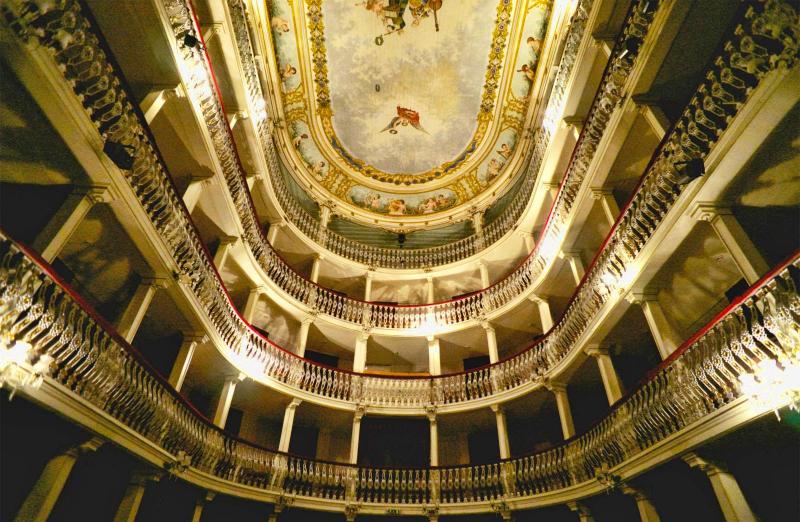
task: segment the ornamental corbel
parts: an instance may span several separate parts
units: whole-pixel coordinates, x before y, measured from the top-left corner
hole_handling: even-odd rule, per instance
[[[346,504],[344,511],[347,522],[354,522],[357,515],[360,509],[360,505],[354,504]]]
[[[179,450],[174,459],[170,461],[166,461],[163,466],[167,472],[173,475],[178,475],[187,471],[192,463],[191,456],[184,450]]]

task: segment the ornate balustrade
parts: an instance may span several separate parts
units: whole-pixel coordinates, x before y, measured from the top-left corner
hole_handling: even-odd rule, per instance
[[[647,380],[615,405],[610,414],[585,433],[546,451],[490,464],[422,469],[380,469],[311,460],[266,449],[226,434],[203,417],[177,393],[114,330],[32,254],[0,234],[0,383],[18,387],[23,394],[45,381],[69,397],[86,401],[173,457],[168,469],[191,480],[195,470],[227,484],[261,489],[269,499],[281,496],[338,504],[340,509],[381,504],[434,508],[457,504],[488,505],[495,502],[512,502],[596,481],[604,471],[616,468],[699,421],[721,413],[749,388],[772,384],[775,374],[800,372],[800,255],[772,271],[704,327],[650,374]],[[769,388],[769,402],[760,405],[761,411],[799,401],[800,390],[784,384],[782,389]]]
[[[795,64],[798,52],[798,18],[790,6],[780,2],[748,5],[739,25],[692,98],[681,119],[667,135],[642,178],[642,182],[621,215],[560,320],[545,337],[517,355],[489,367],[459,374],[427,378],[399,378],[352,373],[303,360],[261,337],[237,313],[192,222],[175,190],[139,111],[131,101],[103,45],[81,13],[80,5],[66,0],[59,8],[53,3],[41,8],[30,2],[6,2],[1,9],[6,23],[22,38],[37,42],[50,52],[106,142],[124,143],[135,151],[133,168],[122,171],[151,221],[173,255],[179,282],[193,293],[222,342],[229,358],[236,359],[248,374],[323,398],[373,406],[422,409],[429,406],[466,403],[539,381],[572,351],[592,320],[629,276],[629,268],[686,185],[687,170],[705,157],[744,104],[750,92],[770,70]],[[426,306],[390,307],[350,300],[305,285],[295,273],[281,270],[278,262],[271,264],[271,276],[298,298],[312,300],[320,311],[358,323],[420,329],[479,317],[521,294],[553,258],[559,231],[573,202],[585,165],[579,153],[585,137],[600,132],[592,121],[603,122],[613,109],[599,101],[618,94],[619,84],[636,52],[614,54],[608,69],[614,74],[601,84],[603,96],[598,95],[546,228],[532,255],[509,277],[485,291],[457,301]],[[243,205],[249,201],[233,150],[223,157],[227,176]],[[192,91],[203,107],[216,107],[214,89],[199,76],[193,79]],[[215,142],[232,148],[226,122],[217,119]],[[617,43],[628,50],[627,38],[642,37],[640,21],[631,29]],[[252,247],[257,256],[278,256],[271,249]],[[638,21],[640,4],[635,5],[631,17]],[[196,48],[184,48],[186,54],[200,54]]]
[[[528,148],[522,171],[519,175],[524,177],[512,199],[498,216],[484,227],[482,231],[448,244],[418,249],[383,248],[358,242],[324,228],[316,217],[306,211],[291,194],[282,175],[275,144],[267,120],[263,117],[257,121],[258,134],[271,174],[269,179],[273,191],[283,211],[289,220],[307,236],[335,254],[372,267],[399,269],[415,269],[435,267],[459,261],[474,255],[493,244],[516,227],[532,196],[539,169],[555,127],[551,120],[563,112],[565,90],[583,37],[591,4],[590,0],[582,0],[576,8],[567,33],[564,47],[545,112],[547,123],[532,135],[532,146]],[[248,96],[253,107],[264,107],[262,90],[258,77],[257,66],[250,37],[248,13],[242,0],[227,0]]]
[[[477,320],[500,308],[530,289],[532,281],[543,273],[553,258],[538,248],[509,276],[476,294],[431,305],[386,305],[367,303],[332,292],[301,277],[271,248],[259,226],[220,101],[221,95],[216,91],[212,68],[206,54],[198,49],[184,46],[181,54],[187,65],[184,69],[189,81],[192,99],[201,100],[202,112],[222,163],[231,196],[241,220],[245,242],[270,279],[292,297],[319,313],[372,328],[422,331]],[[560,233],[598,143],[620,97],[626,78],[638,55],[638,46],[631,44],[643,40],[656,9],[650,2],[643,0],[632,6],[624,28],[614,49],[576,150],[559,197],[548,221],[550,235]],[[319,229],[312,219],[292,198],[283,180],[267,118],[248,30],[247,15],[242,2],[231,0],[229,4],[248,95],[252,106],[262,108],[253,120],[266,155],[275,192],[293,215],[300,216],[298,223],[315,239],[320,239]],[[564,102],[564,93],[588,16],[586,3],[581,3],[577,9],[552,97],[545,112],[551,118],[560,113]],[[509,208],[515,211],[493,222],[512,226],[527,204],[554,127],[553,121],[546,121],[535,136],[528,168],[529,175]],[[191,6],[182,0],[170,0],[165,3],[176,40],[180,42],[186,34],[198,34]],[[506,230],[488,225],[483,240],[492,240],[501,237]],[[333,237],[326,231],[322,239]]]

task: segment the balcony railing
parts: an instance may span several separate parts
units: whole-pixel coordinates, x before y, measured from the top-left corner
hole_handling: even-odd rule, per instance
[[[470,402],[538,381],[572,351],[591,321],[627,277],[640,252],[684,188],[686,175],[679,165],[703,160],[744,104],[752,90],[770,70],[795,64],[798,53],[798,18],[774,14],[793,9],[780,1],[749,5],[738,26],[672,130],[666,136],[645,173],[640,184],[609,235],[558,323],[541,339],[517,355],[488,367],[463,373],[427,378],[397,378],[353,373],[302,360],[259,335],[237,313],[188,213],[177,195],[152,138],[103,45],[76,3],[66,1],[62,9],[40,9],[27,2],[7,2],[1,6],[4,19],[22,39],[34,40],[50,52],[104,140],[130,145],[135,152],[133,169],[121,171],[170,252],[179,271],[178,279],[195,297],[230,358],[236,359],[251,376],[282,384],[317,397],[381,407],[414,408]],[[529,285],[556,253],[552,248],[567,218],[558,208],[570,209],[578,189],[571,176],[580,177],[585,170],[575,154],[542,238],[529,258],[510,277],[481,293],[458,301],[428,306],[388,307],[366,303],[357,308],[349,300],[305,286],[294,273],[273,268],[273,277],[284,287],[319,304],[318,310],[356,322],[420,329],[469,319],[505,304]],[[608,117],[608,108],[595,103],[577,149],[594,128],[592,121]],[[634,53],[612,59],[609,69],[618,73],[629,69]],[[213,106],[214,90],[200,81],[192,87],[208,95],[196,97],[205,106]],[[225,157],[233,187],[247,188],[238,182],[234,150]],[[618,83],[604,83],[602,101],[608,96],[619,98]],[[255,254],[278,256],[270,249],[255,249]],[[632,38],[642,38],[640,29],[626,29]],[[227,132],[227,124],[220,121],[217,128]],[[619,39],[617,47],[627,46],[626,39]]]
[[[264,117],[257,120],[259,140],[272,174],[269,178],[273,191],[286,217],[309,238],[336,254],[371,267],[399,269],[415,269],[436,267],[459,261],[474,255],[493,244],[516,227],[531,198],[540,166],[550,141],[555,124],[552,119],[562,114],[565,101],[565,92],[585,29],[591,3],[589,0],[581,0],[576,8],[565,39],[565,45],[545,111],[546,123],[532,135],[533,144],[528,150],[521,175],[524,179],[512,199],[499,215],[480,232],[444,245],[415,249],[383,248],[355,241],[323,227],[318,219],[304,209],[296,200],[288,188],[282,175],[274,140]],[[259,80],[249,28],[251,24],[244,3],[240,0],[227,0],[248,96],[253,107],[264,107],[264,97]]]
[[[312,460],[266,449],[236,438],[215,427],[180,396],[108,324],[32,254],[0,234],[0,355],[0,383],[17,386],[22,394],[46,380],[70,398],[81,398],[173,457],[180,466],[169,465],[176,474],[196,470],[227,483],[261,489],[267,495],[283,495],[338,504],[341,510],[353,505],[390,504],[402,506],[440,506],[520,500],[602,479],[597,470],[612,470],[700,420],[714,416],[743,396],[745,390],[779,374],[800,371],[800,306],[798,257],[776,268],[673,353],[641,385],[615,405],[609,415],[585,433],[546,451],[490,464],[422,469],[379,469]],[[762,411],[800,401],[800,390],[790,386],[770,389],[769,397],[754,395]]]
[[[543,273],[553,259],[551,253],[537,249],[509,276],[476,294],[435,304],[415,305],[384,305],[365,302],[333,292],[305,279],[292,269],[268,243],[258,222],[236,151],[207,54],[194,48],[183,46],[180,51],[186,67],[182,68],[188,80],[191,99],[197,100],[220,160],[231,197],[241,220],[244,240],[271,281],[296,300],[318,313],[371,328],[412,330],[417,331],[475,321],[504,306],[530,289],[532,282]],[[652,2],[642,0],[633,5],[611,56],[568,171],[544,233],[547,238],[561,234],[589,164],[610,118],[620,99],[627,76],[638,56],[638,44],[644,39],[656,10]],[[272,173],[270,177],[280,200],[309,227],[313,239],[328,238],[328,231],[321,235],[313,221],[292,198],[283,182],[265,112],[254,115],[254,121]],[[252,107],[264,107],[244,9],[240,2],[231,1],[230,6],[248,94]],[[552,98],[545,113],[551,118],[560,113],[564,102],[564,92],[585,27],[587,13],[586,6],[583,2],[578,7]],[[533,151],[523,189],[518,192],[518,199],[509,206],[514,212],[497,221],[513,227],[528,201],[555,123],[546,120],[535,136]],[[199,34],[190,4],[181,0],[168,0],[166,4],[175,38],[180,42],[186,34]],[[487,238],[499,237],[506,231],[487,226]]]

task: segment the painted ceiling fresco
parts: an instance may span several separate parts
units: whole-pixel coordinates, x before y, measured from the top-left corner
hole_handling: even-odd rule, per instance
[[[267,0],[276,63],[281,80],[286,129],[298,159],[305,164],[307,172],[334,197],[373,213],[399,217],[432,214],[461,205],[490,187],[500,177],[516,150],[526,113],[548,20],[550,0]]]

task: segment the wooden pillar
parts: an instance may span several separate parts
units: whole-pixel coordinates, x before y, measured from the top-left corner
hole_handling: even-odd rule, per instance
[[[137,515],[148,483],[158,481],[161,477],[160,473],[149,468],[142,468],[134,471],[132,475],[116,513],[112,522],[134,522]]]
[[[668,358],[682,342],[682,338],[664,312],[658,300],[656,292],[631,292],[625,297],[629,302],[640,305],[644,314],[662,360]]]
[[[289,452],[291,437],[296,410],[302,401],[299,399],[293,399],[287,406],[285,410],[284,415],[278,450],[282,452]]]
[[[603,384],[604,388],[609,404],[612,405],[622,398],[622,388],[617,374],[607,348],[593,344],[587,346],[585,350],[586,354],[592,357],[596,360]]]

